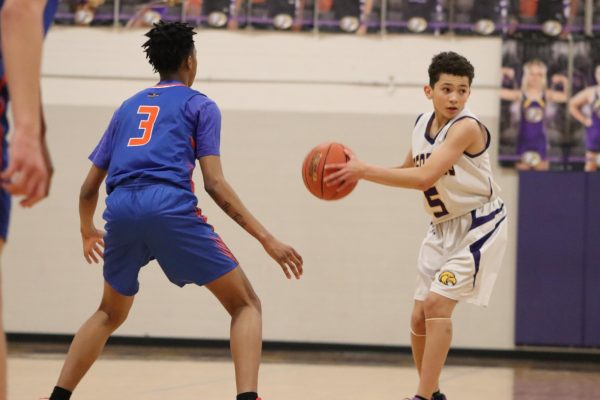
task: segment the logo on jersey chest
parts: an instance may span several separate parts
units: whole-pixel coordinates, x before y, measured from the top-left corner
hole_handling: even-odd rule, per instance
[[[425,163],[427,159],[431,156],[431,153],[421,153],[416,156],[413,157],[413,162],[415,167],[421,167],[426,164]],[[454,167],[451,167],[444,175],[455,176],[456,174]]]

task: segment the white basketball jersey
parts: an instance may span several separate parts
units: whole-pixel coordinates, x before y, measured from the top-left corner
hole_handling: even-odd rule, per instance
[[[487,141],[485,149],[480,153],[472,155],[464,153],[447,173],[440,178],[431,188],[424,192],[424,204],[427,212],[432,215],[433,223],[436,224],[468,213],[497,198],[501,188],[493,181],[488,151],[491,139],[489,131],[485,128],[487,135]],[[446,138],[447,133],[453,124],[461,119],[472,118],[479,122],[476,116],[465,107],[459,114],[443,126],[433,140],[428,132],[434,117],[434,112],[424,113],[418,119],[413,130],[412,143],[412,154],[415,167],[423,166],[427,159]]]

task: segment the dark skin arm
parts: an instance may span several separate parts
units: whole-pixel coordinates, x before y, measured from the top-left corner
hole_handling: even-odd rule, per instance
[[[199,161],[202,172],[204,183],[204,187],[206,191],[225,213],[262,244],[266,252],[279,264],[287,278],[291,280],[292,274],[296,279],[300,278],[303,272],[303,262],[302,257],[298,254],[294,248],[280,241],[271,234],[250,212],[244,205],[233,189],[226,180],[223,174],[220,157],[211,155],[200,158]]]
[[[83,253],[84,257],[88,263],[99,263],[99,258],[103,258],[103,253],[104,243],[103,238],[105,232],[95,227],[93,219],[97,206],[99,194],[99,189],[107,174],[107,171],[92,165],[84,182],[81,187],[79,199],[80,229],[83,245]]]

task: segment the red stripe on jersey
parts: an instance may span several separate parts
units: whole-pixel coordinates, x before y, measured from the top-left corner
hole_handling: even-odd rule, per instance
[[[196,215],[203,220],[204,223],[207,223],[207,217],[202,214],[202,210],[200,208],[196,208]],[[214,232],[214,229],[211,225],[211,229],[212,227]]]
[[[194,168],[193,167],[190,173],[190,184],[192,192],[195,193],[195,184],[193,180],[193,172]],[[193,136],[190,136],[190,138],[192,149],[194,153],[194,159],[195,157],[195,140]]]

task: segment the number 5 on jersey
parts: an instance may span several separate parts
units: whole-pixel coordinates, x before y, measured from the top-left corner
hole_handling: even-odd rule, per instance
[[[445,205],[441,199],[439,194],[437,190],[434,186],[425,191],[424,194],[430,207],[435,211],[433,213],[436,218],[440,218],[448,214],[449,214]]]
[[[137,114],[141,114],[146,115],[146,118],[141,120],[139,124],[139,129],[143,130],[143,135],[140,137],[130,138],[128,142],[128,147],[143,146],[148,144],[151,139],[154,126],[161,107],[155,106],[148,106],[140,105],[138,109]]]

